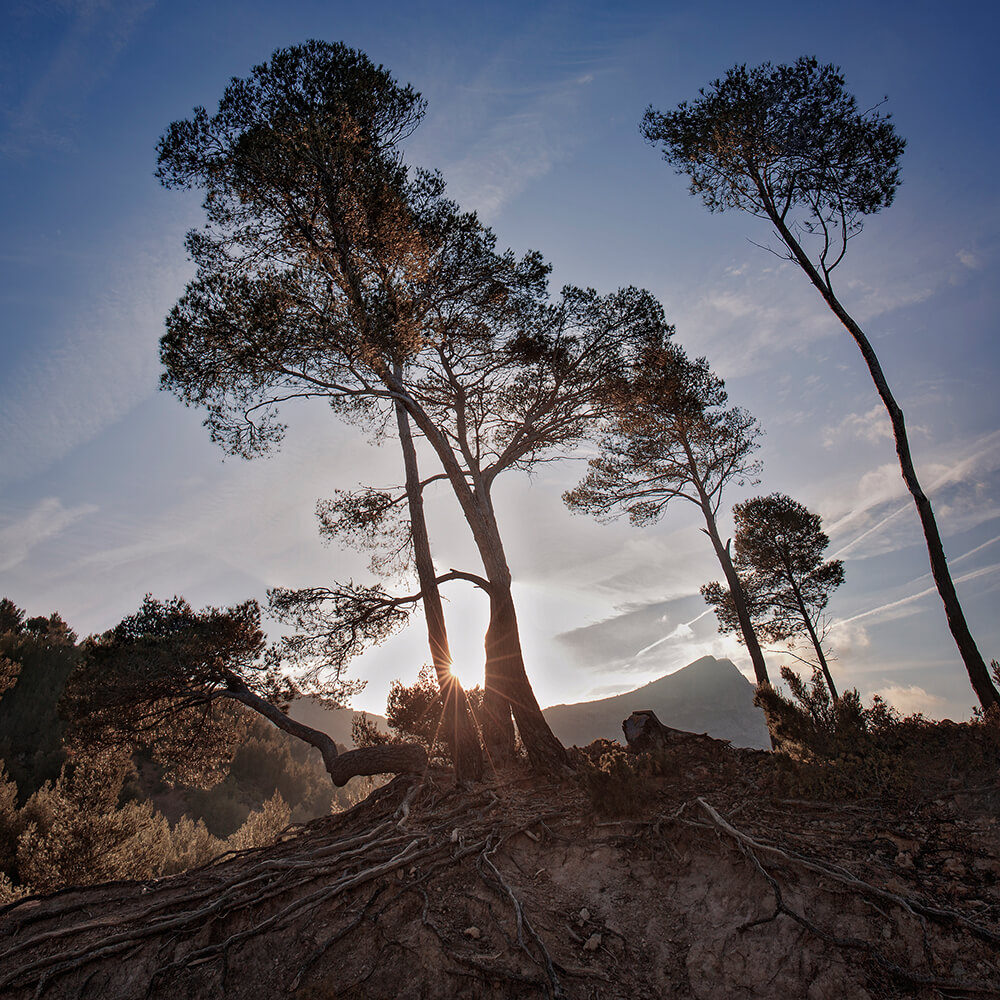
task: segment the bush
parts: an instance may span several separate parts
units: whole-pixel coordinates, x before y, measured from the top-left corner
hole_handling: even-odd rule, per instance
[[[663,773],[663,760],[651,753],[636,753],[614,741],[599,739],[584,748],[580,748],[575,779],[587,794],[596,813],[611,816],[633,815],[641,810],[650,793],[650,778]]]
[[[833,704],[818,670],[808,685],[787,666],[780,672],[791,692],[791,699],[771,688],[759,687],[755,702],[763,709],[776,744],[779,783],[786,794],[837,799],[871,797],[899,801],[910,798],[918,789],[949,778],[956,767],[973,771],[995,771],[1000,762],[1000,726],[982,720],[967,724],[935,722],[918,713],[904,717],[877,695],[866,708],[856,690],[847,691]]]

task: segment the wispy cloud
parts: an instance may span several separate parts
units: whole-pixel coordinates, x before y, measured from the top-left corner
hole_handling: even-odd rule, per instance
[[[458,162],[448,165],[449,188],[459,202],[475,208],[487,219],[494,219],[506,204],[522,192],[533,181],[547,174],[557,162],[569,158],[580,140],[573,137],[581,133],[571,125],[585,103],[587,86],[594,80],[594,73],[586,73],[553,82],[539,88],[536,94],[513,112],[498,119]]]
[[[854,441],[859,440],[872,444],[892,440],[892,431],[890,422],[884,406],[877,404],[865,413],[850,413],[837,424],[824,430],[823,437],[823,446],[829,450],[842,440]]]
[[[93,438],[143,400],[156,393],[157,339],[166,309],[177,290],[183,286],[187,266],[168,258],[164,245],[155,250],[135,244],[118,247],[103,260],[99,273],[101,282],[89,303],[78,303],[75,315],[67,315],[65,329],[37,331],[37,347],[21,364],[10,366],[0,375],[0,423],[6,431],[0,439],[0,489],[33,476]]]
[[[907,616],[916,613],[917,609],[912,606],[927,596],[938,593],[935,585],[902,598],[881,605],[877,607],[834,622],[831,627],[831,631],[859,621],[868,619],[885,620]],[[966,573],[954,579],[954,583],[958,584],[993,575],[1000,569],[1000,563],[995,563]],[[921,577],[911,582],[911,586],[925,578]]]
[[[107,74],[143,16],[154,6],[154,0],[65,0],[61,2],[26,5],[7,18],[8,35],[7,52],[8,75],[17,64],[10,49],[16,34],[14,26],[29,34],[44,22],[63,22],[57,44],[46,55],[44,64],[31,66],[29,73],[19,66],[19,79],[8,81],[8,87],[17,90],[21,79],[31,81],[0,119],[0,155],[23,155],[45,147],[65,147],[71,145],[70,133],[73,113]]]
[[[58,498],[50,497],[41,500],[29,511],[21,517],[11,520],[0,528],[0,571],[7,571],[22,563],[33,549],[63,532],[80,519],[96,511],[97,507],[89,504],[66,508]]]
[[[831,557],[841,558],[848,554],[859,555],[859,548],[913,508],[897,463],[886,463],[863,474],[850,496],[828,497],[826,506],[842,512],[828,525],[827,532],[834,538],[860,521],[872,520],[858,533],[838,547]],[[953,502],[950,496],[941,496],[947,489],[965,485],[975,486],[1000,470],[1000,431],[984,435],[967,445],[962,456],[949,462],[924,462],[920,471],[925,489],[933,495],[940,514],[942,505]],[[996,516],[996,508],[977,496],[961,526],[966,528]],[[886,512],[887,503],[905,496],[906,501]],[[952,456],[957,449],[954,444],[946,449]],[[951,519],[953,527],[960,520],[956,517]]]
[[[869,695],[877,695],[890,704],[905,715],[921,712],[925,714],[931,714],[938,711],[948,703],[946,699],[930,693],[920,686],[913,684],[908,685],[893,683],[871,691]]]

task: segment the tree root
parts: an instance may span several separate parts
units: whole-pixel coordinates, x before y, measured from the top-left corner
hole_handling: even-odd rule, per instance
[[[484,881],[494,889],[506,895],[513,907],[515,913],[518,945],[531,960],[537,963],[538,959],[527,948],[524,938],[524,929],[528,932],[542,956],[546,975],[551,986],[553,997],[557,1000],[563,1000],[565,994],[556,975],[551,957],[542,940],[528,918],[519,899],[503,878],[498,868],[492,859],[503,842],[502,840],[494,844],[491,838],[477,860],[477,868]],[[490,877],[486,876],[484,869],[488,869]]]
[[[840,936],[827,931],[786,903],[780,884],[774,874],[765,867],[758,855],[768,854],[791,866],[810,871],[847,888],[853,893],[889,902],[918,919],[927,917],[943,923],[957,924],[984,940],[995,944],[1000,936],[954,911],[931,906],[877,887],[856,877],[844,869],[759,841],[736,828],[700,796],[696,802],[710,818],[715,828],[734,841],[742,854],[769,885],[774,897],[774,910],[769,915],[745,922],[736,929],[742,932],[771,923],[783,914],[815,936],[837,948],[863,951],[886,972],[912,985],[953,993],[996,995],[996,986],[934,976],[901,966],[887,958],[872,942],[862,938]]]

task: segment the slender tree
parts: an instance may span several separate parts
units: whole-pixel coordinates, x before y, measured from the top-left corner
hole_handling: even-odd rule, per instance
[[[286,732],[317,748],[334,784],[341,787],[354,776],[384,773],[419,773],[426,767],[426,753],[415,743],[340,752],[330,737],[290,718],[285,711],[296,689],[266,653],[258,606],[253,600],[227,609],[207,608],[197,613],[180,597],[160,602],[148,596],[139,611],[102,636],[89,640],[80,666],[71,675],[63,701],[62,713],[72,721],[73,740],[83,747],[121,746],[129,750],[145,745],[178,777],[202,780],[230,760],[241,733],[239,714],[225,708],[239,702]],[[338,699],[351,689],[334,680],[318,692]],[[378,620],[355,625],[357,635],[385,626]]]
[[[933,577],[943,603],[948,623],[982,707],[1000,706],[1000,697],[966,622],[951,575],[930,500],[921,488],[912,460],[903,413],[893,395],[871,342],[834,292],[833,272],[845,257],[849,241],[861,231],[864,217],[891,205],[899,182],[899,160],[906,145],[889,118],[874,108],[860,112],[839,68],[804,57],[789,65],[736,66],[701,91],[698,99],[664,114],[648,107],[641,128],[647,140],[660,146],[665,160],[690,178],[690,188],[712,212],[736,208],[771,222],[782,248],[773,252],[797,264],[856,342],[890,418],[903,479],[914,500],[927,545]]]
[[[486,640],[485,739],[495,761],[510,756],[514,721],[534,763],[558,767],[566,754],[545,723],[524,669],[508,567],[492,497],[495,478],[506,469],[524,468],[579,440],[589,429],[603,380],[637,327],[663,322],[649,296],[631,289],[603,298],[591,291],[567,290],[556,304],[547,302],[546,267],[535,254],[521,259],[496,251],[494,234],[446,199],[438,175],[406,172],[396,145],[418,124],[424,108],[419,96],[345,46],[312,43],[276,52],[270,62],[229,86],[214,117],[199,108],[191,120],[174,123],[160,142],[160,177],[167,186],[204,188],[208,227],[188,237],[199,274],[170,315],[161,348],[163,384],[189,403],[205,407],[215,440],[234,453],[256,455],[281,439],[276,406],[292,398],[323,397],[348,419],[384,426],[400,404],[455,494],[481,556],[492,613]]]
[[[755,481],[760,465],[753,458],[761,432],[752,415],[737,407],[726,408],[727,396],[723,381],[711,371],[705,358],[692,361],[678,345],[667,343],[643,351],[629,377],[620,378],[610,391],[617,404],[610,432],[602,439],[599,456],[591,460],[587,477],[563,498],[570,507],[605,519],[627,513],[633,524],[642,525],[658,520],[673,500],[681,499],[693,503],[701,510],[708,536],[725,575],[733,605],[759,684],[769,684],[765,661],[752,624],[741,582],[732,562],[729,542],[723,543],[716,520],[726,487]]]
[[[782,642],[805,636],[812,645],[829,692],[835,703],[839,697],[823,648],[824,614],[832,591],[845,580],[842,560],[822,561],[829,539],[822,530],[820,517],[786,495],[775,493],[768,496],[751,498],[734,506],[734,565],[746,593],[749,613],[757,633],[769,641]],[[721,632],[735,632],[740,628],[729,591],[715,582],[702,587],[702,594],[715,611]]]

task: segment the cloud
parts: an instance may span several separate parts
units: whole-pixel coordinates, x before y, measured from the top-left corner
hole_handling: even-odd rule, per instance
[[[636,660],[663,644],[678,640],[688,641],[696,637],[692,626],[711,613],[711,609],[707,609],[690,621],[679,623],[671,632],[640,650],[632,658]]]
[[[893,439],[891,424],[884,407],[879,403],[865,413],[853,413],[846,415],[839,424],[826,428],[823,434],[823,446],[829,450],[842,439],[861,440],[871,444],[876,444]]]
[[[835,539],[859,521],[863,528],[833,551],[831,558],[841,558],[849,554],[854,558],[881,554],[919,541],[919,529],[915,516],[899,521],[901,515],[914,512],[897,463],[885,463],[862,474],[854,487],[839,494],[828,494],[823,505],[828,520],[827,533]],[[950,531],[966,530],[1000,515],[1000,509],[985,499],[983,484],[995,478],[1000,469],[1000,431],[984,434],[963,448],[952,443],[935,450],[949,455],[949,461],[923,461],[919,472],[925,489],[932,497],[939,517],[947,513]],[[880,545],[874,547],[870,541],[895,522],[899,524],[899,537],[883,539]],[[888,509],[889,502],[905,498],[903,502]],[[962,455],[957,460],[953,457],[957,451]]]
[[[0,423],[6,431],[0,440],[0,489],[30,478],[92,439],[142,401],[156,393],[157,355],[156,346],[163,315],[176,291],[183,286],[187,267],[168,255],[167,247],[178,245],[181,239],[171,240],[171,229],[157,249],[129,243],[102,260],[100,285],[90,303],[76,303],[74,314],[66,316],[64,329],[38,331],[35,348],[21,364],[9,366],[0,377]]]
[[[69,508],[64,507],[58,498],[51,497],[40,500],[27,514],[0,527],[0,571],[7,571],[22,563],[34,548],[64,531],[77,521],[97,510],[96,506],[87,504]]]
[[[960,249],[955,255],[963,266],[971,270],[978,270],[982,268],[983,264],[981,258],[974,252],[964,249]]]
[[[939,710],[948,703],[946,699],[930,693],[918,685],[906,685],[895,683],[870,691],[869,697],[877,695],[894,707],[905,716],[918,712],[929,714]]]
[[[589,73],[555,81],[540,87],[530,99],[494,122],[458,161],[449,165],[446,172],[451,193],[461,203],[473,207],[487,219],[495,218],[505,205],[526,189],[531,182],[547,174],[555,164],[569,157],[582,140],[582,130],[573,127],[572,122],[580,114],[585,98],[584,88],[594,80],[594,73]]]
[[[845,625],[869,618],[880,620],[887,620],[905,617],[917,613],[918,609],[912,606],[926,596],[939,593],[935,585],[902,598],[884,604],[877,607],[834,622],[830,629],[835,630]],[[954,578],[954,582],[958,584],[989,576],[1000,570],[1000,563],[994,563]],[[911,582],[911,586],[927,577],[923,576]]]

